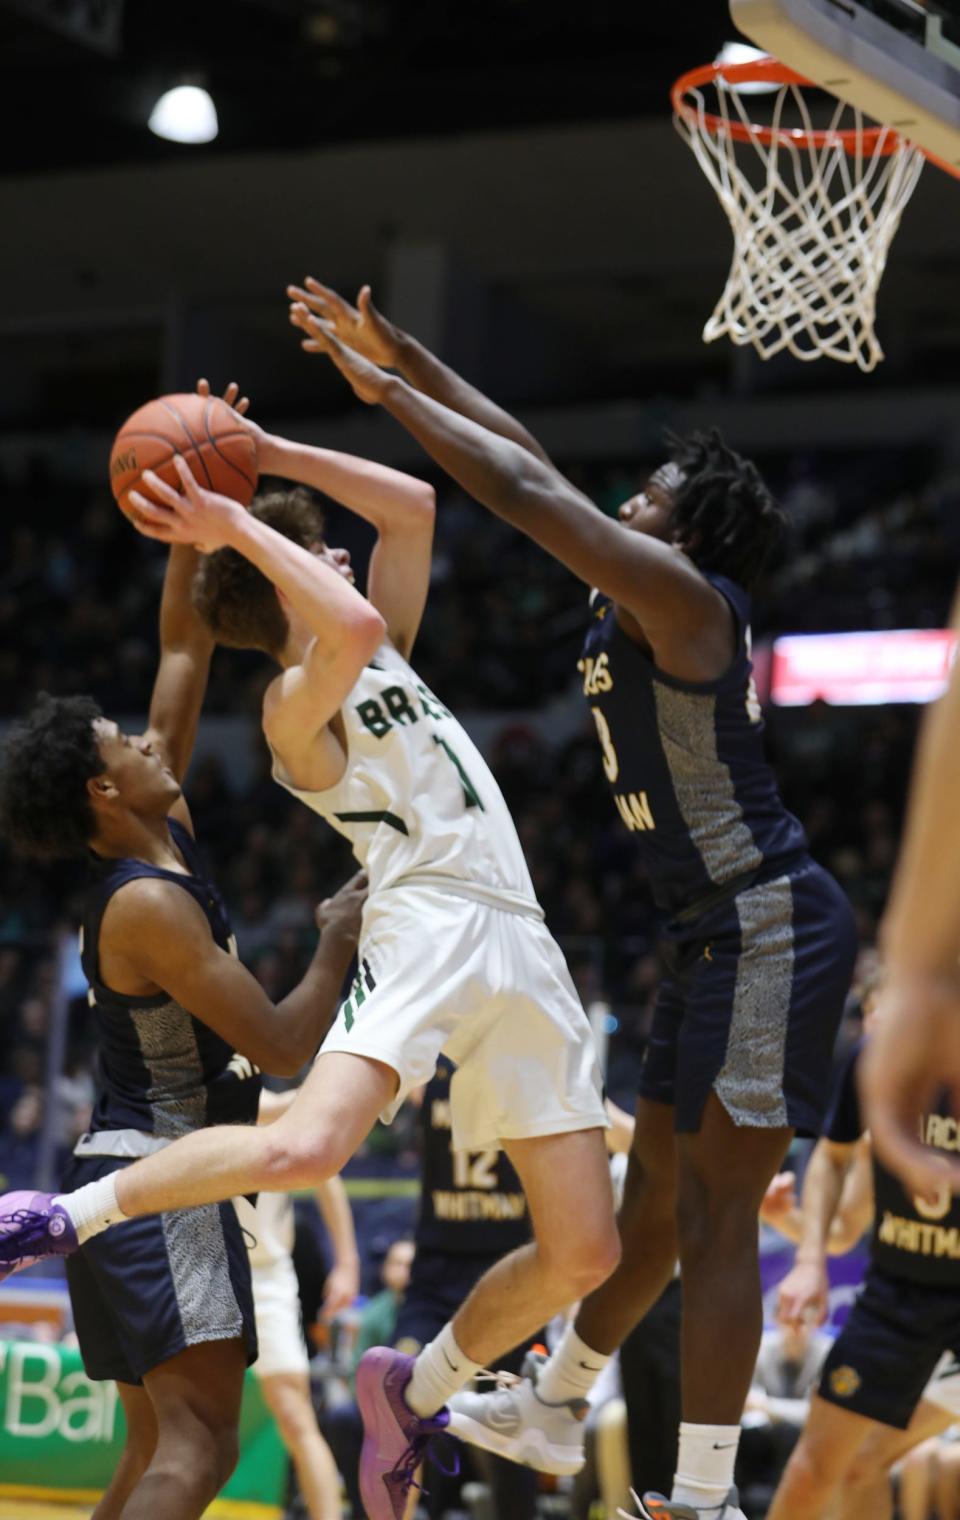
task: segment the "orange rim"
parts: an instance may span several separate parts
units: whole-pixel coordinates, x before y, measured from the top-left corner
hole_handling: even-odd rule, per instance
[[[671,101],[674,112],[692,125],[702,123],[713,136],[730,138],[739,142],[759,142],[766,146],[782,144],[814,150],[839,144],[850,155],[879,153],[884,156],[892,154],[900,147],[902,140],[894,130],[880,126],[862,129],[812,130],[766,127],[725,118],[715,113],[699,110],[685,98],[690,91],[723,80],[732,85],[756,83],[818,87],[811,81],[771,56],[734,64],[713,63],[689,70],[677,79],[671,89]]]

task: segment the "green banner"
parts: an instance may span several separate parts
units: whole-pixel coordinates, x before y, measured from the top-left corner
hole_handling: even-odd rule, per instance
[[[41,1342],[0,1340],[0,1488],[72,1493],[101,1491],[110,1479],[125,1439],[124,1415],[114,1382],[91,1382],[84,1373],[79,1350]],[[239,1504],[278,1506],[283,1500],[288,1462],[275,1425],[263,1401],[255,1374],[247,1372],[241,1416],[239,1463],[221,1496]]]

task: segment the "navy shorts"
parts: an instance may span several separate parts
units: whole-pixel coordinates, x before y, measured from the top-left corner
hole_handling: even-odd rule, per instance
[[[640,1097],[675,1106],[677,1132],[698,1132],[707,1096],[714,1090],[736,1125],[760,1128],[792,1127],[801,1134],[819,1134],[828,1098],[834,1043],[853,972],[858,940],[852,908],[834,879],[810,860],[786,873],[743,890],[664,942],[668,971],[659,990],[639,1086]]]
[[[246,1340],[249,1362],[255,1361],[257,1349],[249,1260],[240,1224],[231,1202],[134,1218],[93,1237],[66,1261],[66,1271],[75,1327],[86,1374],[93,1380],[113,1380],[139,1386],[144,1375],[191,1345],[238,1338]],[[111,1157],[73,1158],[64,1177],[64,1192],[105,1176],[131,1163]]]
[[[818,1393],[826,1401],[896,1429],[905,1429],[943,1351],[960,1355],[960,1294],[956,1286],[938,1286],[894,1277],[871,1265],[845,1324],[825,1362]]]
[[[502,1255],[458,1255],[419,1248],[413,1262],[409,1284],[399,1311],[393,1339],[394,1347],[413,1355],[432,1339],[453,1316],[465,1300],[475,1284]],[[497,1358],[497,1368],[517,1372],[530,1345],[543,1338],[541,1332],[507,1355]]]

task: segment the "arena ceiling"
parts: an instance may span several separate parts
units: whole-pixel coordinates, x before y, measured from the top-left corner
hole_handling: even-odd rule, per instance
[[[655,0],[423,0],[39,0],[0,0],[2,171],[8,173],[183,158],[184,148],[154,138],[145,123],[157,95],[184,78],[203,83],[216,101],[221,135],[209,148],[187,150],[192,156],[561,123],[632,118],[666,113],[668,85],[681,70],[710,58],[733,31],[723,0],[685,0],[683,5]]]

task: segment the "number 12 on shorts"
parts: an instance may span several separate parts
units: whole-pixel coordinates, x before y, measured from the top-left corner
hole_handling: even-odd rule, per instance
[[[479,807],[481,811],[485,811],[484,805],[466,770],[452,746],[444,739],[434,733],[433,738],[435,743],[441,747],[457,770],[463,788],[466,807]]]

